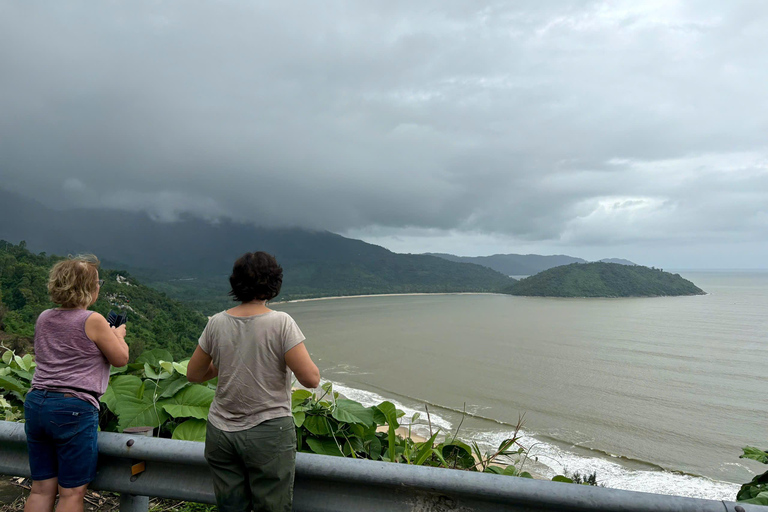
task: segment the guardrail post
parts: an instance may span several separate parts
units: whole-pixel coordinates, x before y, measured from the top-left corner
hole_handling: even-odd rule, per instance
[[[121,493],[119,501],[119,512],[148,512],[149,508],[149,497],[145,496],[136,496],[131,494]]]
[[[149,496],[139,496],[121,492],[119,502],[119,512],[148,512],[149,508]],[[152,437],[153,427],[132,427],[124,430],[123,433],[127,435]],[[134,481],[144,469],[144,462],[142,461],[136,464],[132,463],[131,480]],[[131,438],[126,442],[129,447],[133,445],[133,440]],[[137,474],[136,470],[140,470]]]

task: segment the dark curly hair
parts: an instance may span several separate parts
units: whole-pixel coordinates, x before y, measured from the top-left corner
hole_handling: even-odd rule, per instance
[[[270,300],[280,293],[283,275],[283,269],[272,255],[260,251],[252,253],[247,253],[238,258],[234,264],[232,273],[229,279],[231,287],[229,295],[233,296],[233,300],[245,303],[255,300]]]

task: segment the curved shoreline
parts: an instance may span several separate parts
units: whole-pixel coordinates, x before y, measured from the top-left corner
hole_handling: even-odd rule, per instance
[[[412,296],[423,296],[446,295],[507,295],[509,294],[490,292],[415,292],[411,293],[399,293],[377,294],[350,295],[340,296],[329,296],[312,298],[296,299],[276,302],[272,302],[269,304],[283,304],[316,301],[339,299],[358,298],[383,297]]]

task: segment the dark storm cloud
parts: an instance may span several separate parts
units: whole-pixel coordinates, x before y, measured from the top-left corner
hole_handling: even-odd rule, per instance
[[[59,206],[107,206],[147,210],[165,220],[187,210],[210,218],[225,215],[262,224],[307,226],[373,237],[467,235],[568,246],[669,243],[674,240],[720,243],[766,238],[768,191],[766,61],[768,5],[752,2],[356,2],[4,2],[0,7],[0,185]]]

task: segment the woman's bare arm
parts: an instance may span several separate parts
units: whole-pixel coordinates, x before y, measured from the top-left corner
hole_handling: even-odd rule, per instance
[[[213,364],[211,356],[204,352],[200,346],[197,347],[187,366],[187,377],[190,382],[204,382],[218,376],[218,370]]]
[[[85,333],[96,345],[112,366],[119,367],[125,366],[129,360],[129,348],[125,341],[126,331],[126,326],[122,325],[116,328],[110,326],[106,319],[100,313],[93,313],[87,319],[85,325]]]
[[[293,372],[301,384],[308,388],[315,388],[319,386],[320,382],[320,375],[319,370],[312,360],[303,342],[288,350],[285,354],[285,360],[287,365]]]

